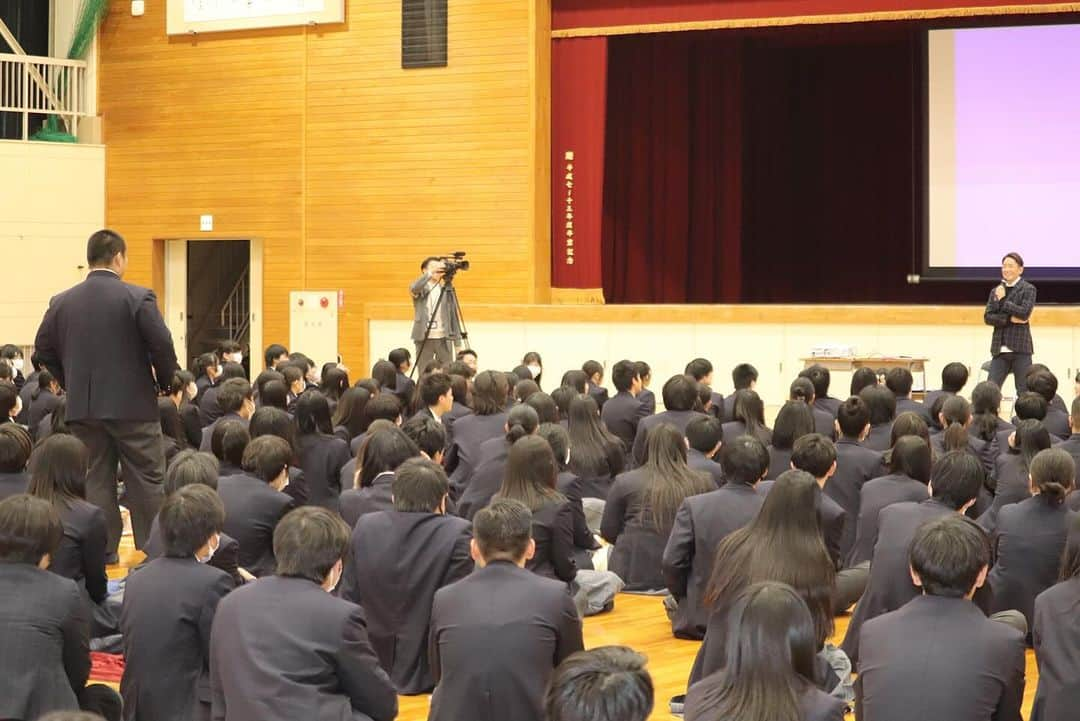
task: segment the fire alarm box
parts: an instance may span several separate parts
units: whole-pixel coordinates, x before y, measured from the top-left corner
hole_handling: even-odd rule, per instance
[[[325,363],[336,362],[338,358],[338,298],[339,290],[317,291],[290,291],[290,335],[289,348],[290,352],[301,352],[311,358],[319,369]]]

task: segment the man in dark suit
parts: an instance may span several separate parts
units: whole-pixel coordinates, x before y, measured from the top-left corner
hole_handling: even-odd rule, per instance
[[[583,648],[581,622],[565,583],[542,577],[525,569],[525,562],[536,552],[531,533],[532,515],[525,505],[513,499],[497,500],[476,514],[470,552],[480,569],[458,582],[443,588],[435,594],[430,627],[429,652],[433,677],[437,685],[431,703],[429,721],[447,721],[470,718],[502,718],[517,721],[542,721],[544,693],[555,667],[564,659]]]
[[[732,371],[732,379],[735,392],[724,398],[722,414],[720,419],[722,423],[728,423],[734,420],[735,393],[741,390],[755,390],[758,377],[758,370],[753,366],[745,362],[734,367]]]
[[[896,721],[912,719],[948,719],[952,721],[1019,721],[1024,687],[1025,660],[1024,635],[1016,629],[990,620],[971,602],[974,592],[985,583],[990,561],[990,545],[985,533],[971,521],[953,513],[923,525],[916,534],[909,553],[910,579],[922,592],[903,607],[872,620],[865,625],[860,643],[860,672],[856,684],[856,708],[859,721]]]
[[[663,570],[665,583],[677,606],[672,617],[674,635],[680,638],[703,639],[707,627],[710,609],[703,603],[716,549],[726,536],[753,520],[764,501],[764,496],[754,489],[766,475],[769,467],[769,455],[763,444],[753,436],[741,436],[724,445],[721,455],[726,484],[716,491],[689,497],[681,503],[663,554]]]
[[[652,712],[654,703],[653,682],[646,668],[646,657],[625,646],[605,646],[575,653],[560,664],[552,678],[545,700],[546,720],[551,721],[646,721]]]
[[[723,395],[712,391],[712,386],[714,369],[712,363],[706,358],[695,358],[687,364],[684,373],[692,378],[699,384],[709,388],[709,395],[711,402],[707,413],[719,419],[723,416],[725,399]]]
[[[133,721],[187,721],[210,716],[209,649],[212,622],[218,603],[234,586],[229,575],[208,564],[219,545],[225,514],[221,501],[212,489],[199,483],[179,488],[164,501],[158,519],[165,545],[165,555],[141,567],[128,577],[120,621],[124,642],[125,667],[121,687],[127,718]]]
[[[930,425],[930,417],[928,406],[913,400],[911,394],[914,380],[910,370],[903,368],[892,368],[886,375],[886,387],[896,396],[896,414],[907,412],[913,412]]]
[[[342,578],[341,597],[363,606],[367,616],[371,644],[399,694],[427,694],[434,686],[427,655],[428,632],[433,600],[438,590],[468,575],[474,566],[470,553],[471,528],[468,521],[446,514],[449,486],[448,479],[440,466],[427,459],[409,459],[397,469],[392,483],[394,510],[364,515],[358,520],[351,539],[352,552],[347,560]]]
[[[1030,319],[1036,303],[1037,293],[1035,286],[1021,278],[1024,270],[1023,258],[1013,251],[1002,258],[1002,282],[991,291],[984,314],[984,323],[994,327],[991,345],[992,358],[989,379],[1001,387],[1009,373],[1013,374],[1018,394],[1027,391],[1027,371],[1031,364],[1033,345],[1030,327]]]
[[[706,415],[692,410],[698,397],[697,383],[692,377],[685,375],[675,375],[665,383],[662,393],[666,410],[661,413],[645,417],[639,422],[632,447],[632,453],[635,465],[639,466],[644,463],[648,431],[664,422],[673,425],[685,434],[686,425],[693,419]]]
[[[602,410],[608,399],[608,390],[602,386],[603,381],[604,369],[603,365],[594,360],[590,360],[583,364],[582,371],[587,377],[586,393],[597,403],[598,409]]]
[[[938,397],[960,394],[968,381],[969,371],[966,365],[958,362],[947,363],[942,372],[942,389],[927,392],[922,405],[928,412],[933,406]]]
[[[349,529],[338,516],[321,507],[304,507],[291,512],[278,525],[273,538],[277,562],[276,575],[258,580],[233,592],[220,602],[214,619],[210,647],[213,721],[340,721],[391,721],[397,714],[397,696],[369,642],[362,608],[331,594],[342,574],[343,560],[349,549]]]
[[[444,416],[452,410],[454,402],[452,387],[452,382],[449,375],[440,371],[429,374],[421,378],[419,385],[419,394],[422,406],[413,417],[426,417],[441,423]]]
[[[217,387],[216,400],[222,415],[202,430],[202,439],[199,450],[203,452],[212,452],[211,442],[214,430],[222,422],[231,420],[244,422],[245,427],[255,409],[252,386],[245,380],[233,378],[225,381]]]
[[[614,365],[611,378],[617,392],[601,409],[601,420],[611,432],[622,440],[628,456],[632,447],[639,422],[649,414],[647,408],[637,399],[642,389],[641,379],[633,362],[628,360],[621,360]]]
[[[836,398],[829,397],[828,393],[831,383],[831,374],[827,368],[819,364],[815,364],[799,373],[799,377],[806,377],[813,383],[815,391],[815,407],[835,418],[841,401]]]
[[[865,447],[860,442],[870,432],[869,411],[863,400],[856,396],[844,401],[838,408],[836,426],[839,438],[836,444],[836,471],[824,487],[824,493],[838,503],[844,510],[849,521],[845,523],[840,545],[841,560],[848,557],[855,542],[856,524],[861,504],[861,489],[866,482],[884,473],[881,453]]]
[[[685,432],[688,444],[687,457],[687,464],[693,470],[706,472],[712,479],[718,488],[724,484],[723,469],[719,462],[719,455],[723,441],[722,423],[716,417],[710,416],[706,418],[695,418],[687,424]]]
[[[53,298],[38,330],[35,345],[39,358],[65,389],[67,396],[66,421],[69,428],[88,448],[90,463],[87,481],[87,499],[104,510],[107,522],[109,555],[115,558],[123,526],[117,501],[117,465],[123,463],[126,494],[125,506],[129,509],[136,548],[141,548],[149,534],[150,524],[161,503],[165,463],[157,397],[179,369],[170,333],[160,314],[153,291],[121,282],[127,264],[126,245],[122,237],[110,230],[101,230],[90,236],[86,253],[90,272],[85,281]]]

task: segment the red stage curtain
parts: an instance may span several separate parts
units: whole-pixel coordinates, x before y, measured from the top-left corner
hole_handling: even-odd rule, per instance
[[[607,37],[555,39],[552,44],[552,283],[554,288],[583,288],[596,289],[601,287],[600,235],[604,172],[607,66]],[[572,203],[568,203],[568,191],[572,193]],[[566,154],[573,153],[572,161]]]

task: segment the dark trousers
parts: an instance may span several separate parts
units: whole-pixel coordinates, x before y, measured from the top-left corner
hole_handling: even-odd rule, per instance
[[[838,571],[833,596],[833,612],[838,615],[848,610],[861,598],[868,584],[870,568],[870,562],[866,561],[855,566]]]
[[[1032,364],[1032,355],[1027,353],[1000,353],[994,356],[991,362],[989,373],[989,379],[1001,387],[1008,375],[1012,373],[1014,377],[1014,381],[1018,395],[1027,391],[1027,382],[1026,375]]]
[[[122,520],[118,505],[117,488],[117,469],[120,464],[126,491],[125,504],[130,513],[136,548],[142,548],[149,536],[152,522],[161,504],[165,465],[162,434],[159,422],[84,419],[69,422],[70,431],[88,447],[90,466],[87,478],[87,500],[103,509],[106,519],[108,539],[107,552],[116,554],[122,532]]]

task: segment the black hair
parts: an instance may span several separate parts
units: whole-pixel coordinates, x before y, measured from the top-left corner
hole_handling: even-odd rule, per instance
[[[530,435],[521,438],[513,443],[509,451],[500,489],[494,499],[515,499],[521,501],[534,513],[550,503],[564,503],[567,499],[556,490],[559,467],[550,445],[544,439]]]
[[[839,405],[837,412],[837,419],[841,435],[847,438],[858,438],[864,430],[870,419],[870,412],[865,402],[858,396],[852,396]]]
[[[530,405],[520,404],[513,407],[509,412],[506,423],[507,427],[505,438],[508,443],[513,444],[519,439],[535,433],[539,425],[539,416]]]
[[[420,398],[425,406],[433,406],[437,404],[442,396],[452,391],[452,381],[448,374],[441,372],[436,372],[427,375],[420,379],[418,386],[418,390]]]
[[[754,390],[746,389],[740,389],[734,394],[733,413],[733,419],[744,424],[746,434],[761,438],[766,435],[767,429],[764,416],[764,404],[759,395]]]
[[[549,683],[544,702],[546,721],[645,721],[651,714],[654,703],[654,689],[652,680],[646,668],[646,657],[625,646],[604,646],[572,654],[556,668]]]
[[[398,348],[391,351],[388,355],[388,361],[394,365],[397,370],[401,371],[401,365],[411,362],[411,353],[405,348]]]
[[[434,458],[437,453],[444,451],[447,444],[447,434],[444,425],[430,417],[423,415],[417,415],[405,422],[401,427],[404,434],[415,443],[419,450],[426,454],[428,458]]]
[[[774,424],[772,440],[773,447],[782,450],[792,449],[796,441],[803,436],[814,433],[815,427],[813,415],[809,405],[802,401],[788,401],[781,407]]]
[[[452,376],[457,375],[462,376],[467,379],[471,378],[475,375],[475,371],[462,361],[453,361],[447,368],[447,373]]]
[[[176,454],[169,464],[165,476],[163,489],[166,496],[170,495],[182,487],[195,484],[201,484],[216,490],[218,486],[219,474],[219,463],[217,458],[210,454],[190,449],[186,449]]]
[[[544,422],[538,428],[537,435],[548,442],[560,471],[565,471],[568,466],[568,457],[570,445],[569,435],[566,429],[556,422]]]
[[[273,535],[273,550],[276,561],[276,572],[279,576],[305,578],[321,585],[336,563],[345,558],[349,547],[350,529],[336,513],[314,506],[305,506],[289,512],[278,522]]]
[[[1002,265],[1007,259],[1012,259],[1020,268],[1024,268],[1024,262],[1022,257],[1019,253],[1015,252],[1008,252],[1002,259]]]
[[[812,404],[815,399],[815,392],[813,384],[808,378],[802,377],[797,377],[791,384],[789,388],[789,400],[801,401],[807,404]]]
[[[541,392],[539,386],[535,381],[531,380],[519,380],[515,385],[513,389],[513,397],[519,403],[525,403],[533,394]]]
[[[690,420],[685,429],[685,435],[690,448],[706,454],[712,452],[723,439],[723,433],[721,421],[713,416],[697,417]]]
[[[1039,452],[1050,448],[1052,444],[1050,436],[1046,428],[1040,421],[1030,420],[1025,420],[1018,423],[1015,433],[1015,448],[1012,450],[1020,455],[1020,462],[1022,470],[1029,470],[1031,463]]]
[[[228,353],[244,352],[241,344],[234,340],[225,340],[220,345],[218,350],[221,355]]]
[[[71,435],[51,435],[36,446],[30,458],[29,465],[31,476],[28,492],[59,507],[68,508],[74,500],[86,500],[86,477],[89,461],[87,448],[82,441]]]
[[[243,406],[244,401],[252,399],[253,393],[251,385],[245,380],[237,378],[232,378],[227,380],[219,387],[216,399],[220,410],[225,414],[238,412]]]
[[[635,361],[634,363],[637,374],[642,380],[644,382],[647,378],[651,377],[651,367],[646,361]]]
[[[227,362],[222,365],[222,373],[220,377],[223,381],[234,379],[246,380],[246,372],[242,364],[230,362]]]
[[[561,386],[551,391],[551,399],[555,402],[561,419],[568,419],[571,402],[580,394],[572,388],[565,386]]]
[[[910,395],[914,381],[913,375],[908,368],[891,368],[886,375],[885,385],[897,398],[905,398]]]
[[[943,420],[942,425],[944,429],[943,444],[946,450],[961,450],[970,446],[967,429],[972,417],[970,404],[961,396],[949,396],[942,405],[939,420]]]
[[[984,441],[990,442],[995,438],[998,427],[998,423],[1002,394],[997,384],[991,381],[985,381],[977,384],[972,392],[972,426],[975,430],[976,437]]]
[[[186,558],[191,556],[209,540],[213,534],[221,532],[225,521],[225,508],[216,491],[200,483],[181,487],[165,498],[158,514],[158,518],[165,557]]]
[[[713,372],[713,366],[711,362],[704,358],[695,358],[687,364],[684,371],[685,375],[691,376],[696,381],[700,383],[707,376]]]
[[[592,376],[599,374],[603,377],[604,367],[600,362],[593,360],[587,360],[582,367],[582,372],[584,372],[591,383]]]
[[[831,440],[820,434],[812,433],[797,439],[792,448],[791,463],[797,469],[806,472],[818,479],[824,478],[828,473],[837,459],[836,447]]]
[[[329,435],[333,433],[333,428],[329,404],[327,397],[317,390],[311,390],[304,393],[297,399],[295,412],[298,429],[301,435],[307,435],[319,433]]]
[[[356,485],[362,489],[373,485],[374,479],[382,473],[391,472],[407,460],[420,455],[420,450],[416,445],[399,427],[390,427],[374,431],[365,438],[357,457],[357,467],[359,471]]]
[[[1048,404],[1052,402],[1058,391],[1058,381],[1055,375],[1048,370],[1044,370],[1031,373],[1027,376],[1027,385],[1028,391],[1037,393],[1045,399]]]
[[[422,458],[412,458],[402,463],[396,471],[391,485],[394,508],[400,512],[429,513],[437,511],[449,491],[449,481],[442,467],[430,460]]]
[[[479,416],[494,415],[505,410],[509,388],[505,374],[494,371],[484,371],[477,374],[473,383],[472,395],[474,413]]]
[[[634,379],[638,377],[638,373],[633,362],[628,360],[620,360],[612,367],[611,380],[613,385],[618,392],[629,392],[632,387]]]
[[[871,387],[877,385],[877,374],[873,369],[866,367],[859,367],[853,372],[850,387],[850,396],[859,396],[864,388]]]
[[[468,355],[472,355],[474,359],[478,359],[478,353],[474,349],[470,348],[459,350],[455,357],[459,360]]]
[[[697,382],[691,377],[687,375],[674,375],[664,385],[662,391],[662,398],[666,410],[688,411],[693,409],[698,397]]]
[[[37,565],[45,555],[54,553],[63,538],[63,527],[58,511],[51,503],[28,494],[17,494],[0,501],[0,562]]]
[[[362,432],[367,431],[376,420],[385,420],[396,424],[401,412],[401,402],[395,395],[388,393],[381,393],[369,399],[363,410],[361,426]]]
[[[395,365],[387,360],[379,359],[372,367],[371,376],[379,383],[380,387],[383,391],[393,392],[397,385],[397,375],[398,371]]]
[[[265,367],[268,368],[274,368],[274,361],[275,361],[283,356],[288,356],[288,351],[285,346],[278,344],[271,344],[266,348],[264,353]]]
[[[726,482],[752,485],[761,480],[768,470],[770,463],[770,456],[764,444],[754,436],[743,435],[730,442],[725,443],[721,451],[721,462]]]
[[[888,389],[875,385],[869,386],[860,391],[859,395],[867,405],[870,415],[870,422],[872,426],[877,426],[892,422],[895,418],[896,408],[896,397]]]
[[[234,466],[241,466],[245,450],[250,442],[250,437],[247,424],[235,419],[217,421],[211,434],[211,449],[215,457]]]
[[[273,435],[264,435],[250,441],[242,454],[242,469],[267,483],[274,481],[286,470],[293,457],[293,449],[286,440]]]
[[[213,352],[208,352],[199,355],[195,360],[194,364],[193,371],[197,376],[204,375],[208,375],[207,368],[216,368],[219,362],[218,356]]]
[[[104,229],[95,232],[89,237],[87,245],[87,261],[90,268],[98,268],[107,266],[112,262],[116,255],[125,255],[127,251],[126,243],[122,237],[114,231],[108,229]]]
[[[39,371],[38,380],[38,384],[31,394],[31,399],[36,400],[39,398],[41,393],[47,392],[51,393],[50,386],[57,381],[50,371],[46,370]]]
[[[900,438],[893,447],[890,458],[890,472],[894,474],[901,474],[925,484],[929,482],[931,477],[932,453],[925,440],[917,436],[909,435]]]
[[[571,399],[568,417],[568,430],[572,450],[570,466],[576,474],[584,478],[613,477],[622,471],[625,463],[625,448],[623,442],[608,430],[606,426],[601,422],[597,403],[593,398],[583,395],[577,395]]]
[[[12,413],[18,404],[19,400],[19,395],[18,391],[12,383],[0,383],[0,417],[12,418]],[[4,364],[0,364],[2,368],[10,368]]]
[[[1014,404],[1014,412],[1019,420],[1026,420],[1031,419],[1040,421],[1044,421],[1049,407],[1048,401],[1042,395],[1029,391],[1021,394]]]
[[[0,472],[7,473],[18,473],[25,470],[33,449],[32,440],[29,433],[20,425],[13,423],[0,424]]]
[[[971,520],[956,513],[924,523],[917,531],[910,547],[910,568],[919,576],[923,590],[928,595],[955,598],[962,598],[972,591],[979,575],[989,564],[991,559],[990,541],[984,530]]]
[[[473,535],[482,556],[487,563],[498,560],[517,562],[524,557],[532,536],[532,513],[523,502],[512,499],[496,498],[486,507],[477,512],[473,520]]]
[[[544,392],[540,391],[530,395],[525,404],[531,406],[537,413],[541,424],[548,423],[558,423],[559,417],[559,410],[552,397]]]
[[[805,369],[798,375],[810,379],[814,386],[815,390],[815,394],[817,398],[826,398],[831,382],[831,376],[830,371],[826,367],[819,364],[815,364]]]
[[[960,393],[967,383],[969,376],[969,371],[966,365],[958,362],[950,362],[944,366],[941,374],[942,384],[942,390],[946,392],[955,394]]]
[[[736,391],[750,388],[751,384],[757,382],[759,375],[757,369],[753,366],[743,362],[742,364],[736,365],[732,371],[733,386]]]
[[[261,407],[271,407],[285,411],[288,409],[288,395],[289,391],[284,381],[274,380],[269,380],[263,386],[259,396]]]
[[[347,373],[339,368],[335,364],[325,370],[321,376],[320,391],[328,398],[337,401],[345,391],[349,389],[350,385]]]
[[[590,376],[581,370],[569,370],[563,376],[560,385],[572,388],[578,393],[585,393]]]
[[[958,510],[976,498],[985,481],[985,472],[981,463],[977,457],[967,451],[954,451],[944,454],[933,466],[931,472],[932,497],[951,508]]]
[[[296,427],[288,413],[278,408],[263,407],[256,410],[249,421],[248,428],[251,439],[255,439],[264,436],[275,436],[284,440],[295,450]]]
[[[1039,496],[1053,506],[1063,504],[1066,496],[1075,484],[1076,464],[1072,456],[1065,450],[1058,448],[1051,448],[1040,451],[1032,461],[1029,468],[1032,485],[1039,490]]]

